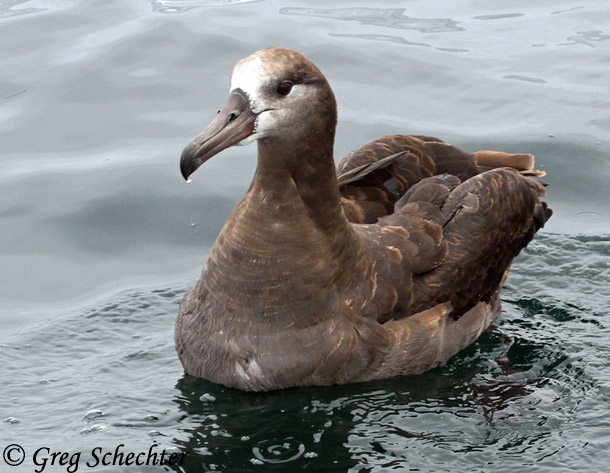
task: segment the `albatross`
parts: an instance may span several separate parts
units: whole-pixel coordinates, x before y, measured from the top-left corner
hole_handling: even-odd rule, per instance
[[[431,136],[386,135],[345,156],[335,168],[333,148],[337,118],[336,99],[325,77],[315,65],[296,51],[272,47],[258,51],[238,62],[232,72],[229,99],[208,127],[185,147],[180,160],[181,175],[187,180],[203,163],[229,146],[258,142],[258,166],[247,193],[228,218],[212,248],[199,280],[188,289],[180,306],[174,334],[177,352],[187,374],[246,391],[265,391],[300,386],[341,384],[421,373],[438,366],[475,341],[501,311],[500,292],[515,256],[528,244],[552,213],[539,198],[546,193],[532,155],[485,151],[470,154]]]

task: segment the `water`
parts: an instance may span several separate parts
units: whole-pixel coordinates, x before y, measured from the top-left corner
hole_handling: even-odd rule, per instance
[[[610,8],[603,1],[483,2],[342,2],[158,0],[87,2],[65,0],[0,1],[0,327],[0,450],[15,442],[25,449],[25,464],[1,471],[35,471],[34,454],[40,448],[66,453],[43,471],[74,471],[69,459],[78,459],[79,471],[339,471],[362,472],[411,471],[604,471],[610,441],[608,413],[610,396],[609,355],[610,258],[609,159]],[[230,149],[204,165],[187,187],[179,174],[178,161],[183,145],[210,121],[227,96],[229,71],[238,59],[269,44],[294,48],[311,58],[327,76],[338,98],[340,119],[336,148],[337,158],[366,141],[388,133],[409,132],[431,134],[471,150],[486,148],[536,153],[538,167],[548,171],[549,201],[556,212],[546,229],[517,260],[503,295],[504,314],[480,340],[446,365],[422,376],[327,388],[296,389],[264,394],[245,394],[185,376],[173,348],[173,323],[183,291],[196,279],[221,225],[247,188],[254,170],[253,147]],[[95,465],[94,451],[113,452],[122,443],[124,452],[187,453],[182,466]]]

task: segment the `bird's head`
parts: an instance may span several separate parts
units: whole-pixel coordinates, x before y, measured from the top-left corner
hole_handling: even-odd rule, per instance
[[[227,103],[205,130],[188,143],[181,156],[181,172],[186,180],[203,163],[221,151],[233,145],[245,145],[255,141],[273,143],[285,143],[321,140],[330,135],[332,144],[336,122],[336,104],[333,93],[324,76],[313,63],[300,54],[292,50],[270,47],[256,52],[238,62],[233,69],[230,92]]]

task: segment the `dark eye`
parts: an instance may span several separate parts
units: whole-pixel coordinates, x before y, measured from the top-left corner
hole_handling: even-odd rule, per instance
[[[277,89],[276,89],[278,94],[284,96],[286,96],[291,92],[293,85],[292,81],[284,80],[278,84]]]

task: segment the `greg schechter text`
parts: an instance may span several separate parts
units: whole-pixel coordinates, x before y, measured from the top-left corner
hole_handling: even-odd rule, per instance
[[[84,467],[89,468],[93,468],[101,466],[144,466],[181,465],[188,452],[169,452],[165,449],[161,450],[154,450],[158,445],[152,445],[147,451],[133,452],[126,452],[124,444],[120,444],[113,450],[109,450],[102,447],[96,447],[91,450],[91,457],[84,463]],[[53,451],[47,447],[40,447],[34,453],[32,459],[37,468],[33,471],[37,473],[42,473],[47,466],[65,466],[68,473],[75,473],[79,469],[82,452],[68,453],[70,452]]]

